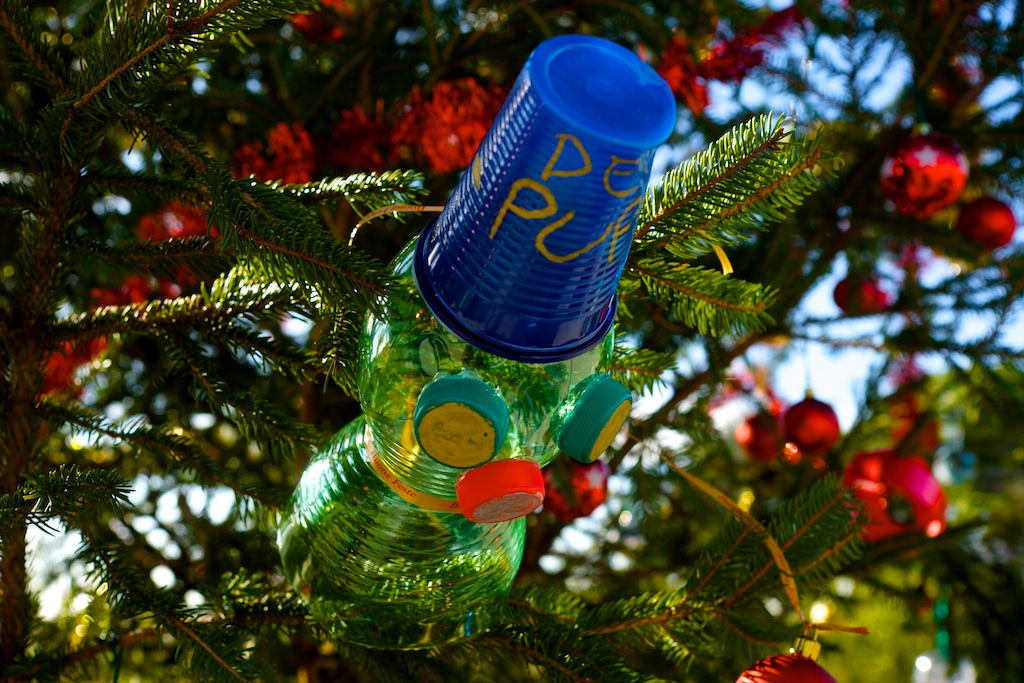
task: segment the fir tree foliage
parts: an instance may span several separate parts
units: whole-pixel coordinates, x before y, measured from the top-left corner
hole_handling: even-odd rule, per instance
[[[823,170],[820,138],[810,135],[795,135],[783,117],[759,116],[732,130],[711,145],[665,174],[660,183],[648,191],[638,221],[637,235],[628,265],[624,289],[629,287],[628,279],[637,278],[643,283],[645,292],[659,307],[684,324],[710,336],[761,330],[773,321],[769,312],[773,299],[772,289],[722,275],[692,262],[714,251],[734,246],[779,222],[816,190]]]
[[[784,42],[766,28],[778,14],[741,3],[505,3],[266,0],[61,0],[49,3],[0,2],[0,628],[0,680],[407,681],[730,681],[754,659],[781,650],[807,626],[788,602],[796,585],[803,611],[817,594],[853,606],[831,583],[841,573],[922,613],[940,581],[964,607],[954,614],[960,644],[995,681],[1020,658],[1012,619],[1024,593],[1015,554],[1024,550],[1010,477],[991,475],[1020,465],[1012,431],[1023,412],[1021,346],[1009,333],[1024,286],[1020,249],[1014,244],[996,258],[950,231],[954,209],[917,223],[894,214],[874,184],[882,157],[914,119],[954,133],[973,159],[970,194],[1021,195],[1021,2],[799,3]],[[421,149],[381,132],[441,83],[454,80],[506,87],[540,39],[565,32],[603,35],[640,53],[669,78],[682,106],[672,146],[686,158],[648,188],[621,286],[611,374],[656,407],[638,409],[606,458],[614,471],[609,500],[593,517],[568,525],[545,512],[532,516],[522,570],[495,629],[465,642],[417,652],[380,651],[330,639],[282,575],[272,531],[310,452],[356,415],[357,340],[367,311],[378,311],[391,286],[385,264],[423,224],[402,207],[443,204],[458,177],[435,171]],[[865,381],[863,406],[841,442],[818,463],[760,465],[742,460],[712,414],[735,386],[734,365],[779,339],[875,351],[890,358]],[[931,415],[959,415],[965,425],[945,424],[986,465],[988,473],[950,493],[962,516],[941,538],[904,537],[865,549],[856,501],[838,477],[843,461],[860,450],[892,446],[887,399],[911,394],[935,399],[896,448],[907,448]],[[923,244],[957,264],[957,276],[905,280],[894,305],[866,335],[848,331],[849,317],[809,313],[799,304],[844,261],[850,271],[894,264],[894,252]],[[316,175],[301,183],[242,173],[234,155],[278,124],[300,125],[311,136]],[[753,76],[794,96],[794,115],[779,116],[742,103],[707,114],[700,103]],[[894,361],[925,354],[947,360],[948,376],[889,390]],[[139,235],[139,221],[173,203],[194,220],[194,234]],[[714,485],[759,522],[720,508],[677,476],[675,465]],[[477,124],[467,107],[438,104],[433,115],[451,126],[449,142]],[[60,615],[43,617],[45,579],[72,585]],[[75,556],[41,561],[46,538],[80,538]],[[947,444],[935,457],[958,477],[958,452]],[[965,340],[960,328],[980,317],[986,330]],[[832,651],[858,660],[845,634]],[[766,60],[769,38],[789,48]],[[791,571],[784,575],[770,543],[779,546]]]

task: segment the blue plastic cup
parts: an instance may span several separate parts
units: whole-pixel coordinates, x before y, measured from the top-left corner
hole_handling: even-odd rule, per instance
[[[668,84],[634,53],[605,39],[571,34],[550,39],[535,48],[496,119],[442,213],[420,234],[415,261],[416,282],[426,303],[439,320],[468,343],[493,354],[523,362],[540,363],[558,362],[582,354],[605,337],[615,319],[617,283],[627,260],[655,149],[667,140],[675,125],[676,104]]]

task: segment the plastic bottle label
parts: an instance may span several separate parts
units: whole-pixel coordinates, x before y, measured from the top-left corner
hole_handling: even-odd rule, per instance
[[[367,433],[366,443],[371,465],[383,482],[404,500],[426,510],[438,512],[460,513],[461,511],[458,500],[445,499],[416,490],[401,481],[394,473],[389,470],[379,455]]]

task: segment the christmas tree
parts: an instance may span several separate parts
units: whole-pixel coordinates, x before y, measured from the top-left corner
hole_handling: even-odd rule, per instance
[[[966,0],[763,3],[495,2],[329,0],[59,1],[48,4],[0,1],[0,506],[0,681],[829,681],[879,681],[1019,681],[1024,649],[1016,619],[1024,603],[1019,448],[1014,432],[1024,413],[1018,300],[1024,288],[1024,265],[1014,232],[1024,190],[1024,2]],[[401,289],[390,264],[446,204],[485,138],[532,50],[563,34],[600,37],[633,53],[664,78],[678,108],[673,134],[658,151],[633,224],[612,226],[611,240],[633,232],[621,279],[607,373],[631,391],[633,410],[598,459],[584,464],[561,456],[544,468],[544,506],[524,518],[525,540],[512,591],[495,598],[488,627],[470,637],[412,647],[368,647],[331,629],[309,595],[286,575],[276,537],[301,474],[342,428],[360,419],[360,333]],[[385,548],[399,562],[406,544]]]

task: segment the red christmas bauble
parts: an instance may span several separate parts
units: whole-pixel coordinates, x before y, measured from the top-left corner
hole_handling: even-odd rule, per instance
[[[768,462],[772,460],[783,452],[784,442],[777,420],[767,411],[759,411],[748,418],[736,428],[734,435],[741,449],[752,459],[763,462]]]
[[[840,429],[837,415],[830,405],[813,398],[809,397],[791,407],[784,413],[783,424],[784,434],[786,441],[792,443],[807,457],[819,457],[831,449],[839,441]]]
[[[930,537],[938,536],[946,528],[945,515],[947,503],[942,487],[932,474],[929,464],[919,456],[902,457],[897,455],[890,449],[860,453],[850,462],[844,474],[843,484],[863,501],[867,524],[861,536],[868,542],[875,542],[897,535],[916,531],[923,532]]]
[[[837,283],[833,293],[834,301],[843,312],[850,315],[873,315],[887,311],[890,305],[889,295],[880,287],[877,279],[873,276],[863,277],[851,275]]]
[[[955,202],[962,194],[968,178],[970,167],[965,154],[957,142],[948,136],[936,132],[923,135],[913,135],[905,139],[885,157],[880,170],[882,192],[895,206],[900,213],[914,218],[925,219]]]
[[[757,662],[737,679],[736,683],[836,683],[835,679],[814,660],[799,654],[773,655]]]
[[[1009,243],[1016,229],[1016,219],[1010,207],[1003,202],[992,197],[984,196],[969,203],[961,209],[956,225],[957,232],[967,239],[994,250]]]
[[[545,486],[544,510],[551,513],[562,521],[569,522],[590,514],[607,499],[607,482],[610,472],[609,465],[599,460],[584,464],[574,460],[565,459],[567,467],[561,470],[563,474],[568,472],[568,477],[560,480],[552,474],[553,467],[545,468],[543,473]],[[565,489],[571,487],[571,492]]]

